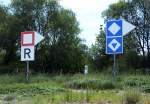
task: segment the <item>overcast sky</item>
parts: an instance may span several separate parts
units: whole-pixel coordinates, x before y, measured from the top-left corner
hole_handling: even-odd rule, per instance
[[[118,1],[119,0],[61,0],[60,3],[64,8],[67,8],[73,10],[76,14],[77,20],[79,21],[81,30],[82,30],[80,34],[80,37],[85,40],[85,43],[89,46],[95,42],[96,34],[100,33],[99,32],[99,29],[101,24],[104,24],[104,22],[101,16],[102,11],[103,11],[108,8],[108,6],[112,3],[114,3]],[[6,4],[10,3],[10,0],[0,0],[0,3]]]
[[[108,8],[109,5],[118,1],[119,0],[62,0],[61,3],[65,8],[67,8],[72,9],[76,14],[78,22],[79,20],[81,31],[82,29],[80,36],[81,38],[86,40],[86,44],[89,46],[93,43],[94,43],[96,38],[96,34],[100,33],[99,32],[99,29],[101,24],[104,24],[103,18],[101,16],[102,11],[103,11]]]

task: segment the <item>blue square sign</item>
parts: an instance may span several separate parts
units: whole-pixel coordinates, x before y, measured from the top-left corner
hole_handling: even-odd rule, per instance
[[[109,37],[111,38],[106,38],[106,54],[118,54],[123,53],[123,37]]]
[[[122,36],[122,20],[110,20],[112,21],[108,21],[106,25],[106,32],[107,36]]]

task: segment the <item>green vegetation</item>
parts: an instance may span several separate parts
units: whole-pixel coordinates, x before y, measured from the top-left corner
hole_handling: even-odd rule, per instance
[[[93,79],[84,80],[86,79],[83,80],[75,80],[71,81],[65,85],[68,86],[66,87],[77,89],[104,89],[102,90],[109,89],[114,89],[115,87],[114,83],[112,81],[108,80],[102,80],[104,81],[96,79],[95,80]]]
[[[142,98],[141,94],[138,90],[130,89],[131,90],[127,90],[124,95],[124,99],[126,104],[136,104],[140,102]]]
[[[112,19],[122,19],[122,18],[135,25],[136,27],[136,29],[134,31],[123,37],[124,39],[124,53],[121,55],[117,55],[117,61],[120,63],[116,66],[118,66],[118,69],[123,69],[134,72],[134,74],[137,70],[138,69],[142,72],[149,72],[150,66],[150,35],[149,28],[150,18],[149,20],[150,12],[150,1],[148,0],[120,0],[116,3],[114,3],[109,6],[109,8],[104,11],[103,11],[102,15],[105,21],[105,22]],[[100,29],[100,33],[97,35],[95,44],[93,45],[92,46],[90,50],[91,52],[90,53],[93,59],[93,62],[95,66],[94,68],[100,71],[103,70],[107,70],[105,69],[112,65],[113,60],[111,55],[106,55],[105,52],[105,35],[106,35],[105,31],[105,27],[101,25]]]
[[[27,84],[24,80],[24,75],[4,75],[0,76],[0,97],[1,101],[10,102],[16,100],[16,101],[21,103],[22,102],[23,104],[28,102],[28,104],[49,104],[47,103],[55,104],[59,104],[63,102],[74,103],[74,102],[81,103],[85,102],[94,103],[98,104],[104,102],[108,102],[118,104],[123,104],[123,102],[129,102],[126,104],[137,104],[135,103],[129,103],[132,102],[148,102],[147,97],[149,96],[148,92],[147,92],[140,90],[146,88],[146,86],[150,86],[150,83],[149,76],[135,75],[129,75],[125,80],[123,76],[119,76],[117,81],[118,82],[114,83],[110,74],[105,74],[105,76],[102,74],[93,74],[95,73],[85,76],[81,74],[69,75],[45,75],[47,74],[32,75],[30,78],[30,82],[28,83]],[[135,83],[137,79],[141,79],[141,83],[146,83],[144,84],[130,84],[132,83],[131,81],[128,85],[127,81],[131,80]],[[129,89],[133,89],[134,90],[129,90]],[[135,86],[130,86],[133,85]],[[144,94],[145,96],[142,95]]]
[[[79,24],[76,18],[76,14],[71,10],[66,9],[61,6],[57,0],[12,0],[10,5],[7,6],[0,4],[0,104],[8,103],[13,104],[13,103],[26,104],[52,104],[79,103],[114,104],[150,104],[150,75],[149,77],[150,69],[150,18],[150,0],[119,0],[119,2],[110,5],[109,8],[102,13],[105,20],[106,21],[113,18],[118,19],[121,17],[132,23],[137,27],[135,31],[124,37],[124,54],[116,56],[116,61],[117,77],[115,81],[110,73],[112,73],[112,63],[113,61],[111,56],[105,54],[105,31],[103,26],[100,27],[100,33],[98,33],[95,44],[93,44],[89,49],[78,36],[80,32]],[[24,31],[37,31],[45,37],[44,41],[35,46],[35,61],[30,63],[30,81],[26,84],[25,75],[20,73],[24,73],[25,64],[20,61],[20,33]],[[89,66],[89,72],[93,74],[86,75],[78,74],[82,72],[85,64]],[[131,73],[128,76],[127,73]]]
[[[86,55],[87,46],[83,44],[81,39],[79,37],[80,30],[78,21],[77,21],[75,13],[71,10],[66,9],[61,6],[57,0],[12,0],[10,6],[0,5],[0,65],[1,65],[0,69],[0,73],[7,73],[14,72],[16,68],[20,69],[24,68],[24,64],[20,62],[20,41],[21,32],[28,31],[36,31],[43,35],[45,39],[40,44],[36,46],[35,51],[35,62],[31,63],[30,64],[30,68],[31,68],[33,72],[52,73],[72,73],[81,72],[82,67],[85,65]],[[23,70],[18,70],[21,71]]]

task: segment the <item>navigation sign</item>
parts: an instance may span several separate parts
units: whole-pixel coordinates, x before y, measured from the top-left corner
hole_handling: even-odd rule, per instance
[[[111,20],[107,22],[106,27],[106,54],[113,54],[114,63],[113,67],[114,79],[116,82],[116,54],[122,54],[123,52],[123,36],[124,36],[135,28],[135,26],[124,20],[120,20],[122,19],[118,20]]]
[[[44,37],[37,32],[34,32],[35,37],[34,44],[35,45],[36,45],[44,39]]]
[[[122,20],[114,20],[112,21],[108,21],[107,23],[107,27],[106,25],[107,29],[106,28],[107,32],[106,30],[107,36],[122,36]]]
[[[122,20],[122,27],[123,25],[122,29],[123,27],[122,35],[124,36],[128,34],[130,32],[136,28],[137,27],[128,22],[124,20]]]
[[[106,54],[119,54],[123,53],[123,45],[122,30],[122,20],[111,20],[113,21],[108,21],[106,27]]]
[[[38,32],[33,31],[29,31],[27,32],[21,32],[21,61],[26,61],[27,62],[26,75],[26,80],[28,83],[29,79],[29,61],[34,61],[35,51],[35,45],[36,45],[45,38],[38,33]]]
[[[123,52],[123,36],[130,32],[131,31],[135,28],[135,26],[126,21],[122,19],[118,20],[112,20],[107,22],[106,27],[106,54],[122,54]]]
[[[107,46],[106,50],[107,54],[116,54],[123,53],[123,38],[121,37],[116,37],[112,38],[107,38],[107,44],[106,42]]]
[[[21,32],[21,61],[34,61],[34,57],[35,51],[34,46],[38,44],[38,43],[44,39],[45,38],[38,33],[39,32],[30,31],[28,32]]]
[[[21,61],[33,61],[34,59],[34,41],[35,35],[34,37],[34,32],[21,32]]]
[[[33,61],[34,59],[34,52],[35,54],[34,50],[34,46],[24,46],[22,47],[21,48],[21,61]]]

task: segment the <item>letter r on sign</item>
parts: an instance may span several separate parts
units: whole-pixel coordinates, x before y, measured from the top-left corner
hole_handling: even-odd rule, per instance
[[[34,46],[24,46],[22,47],[21,48],[21,61],[34,61]]]

